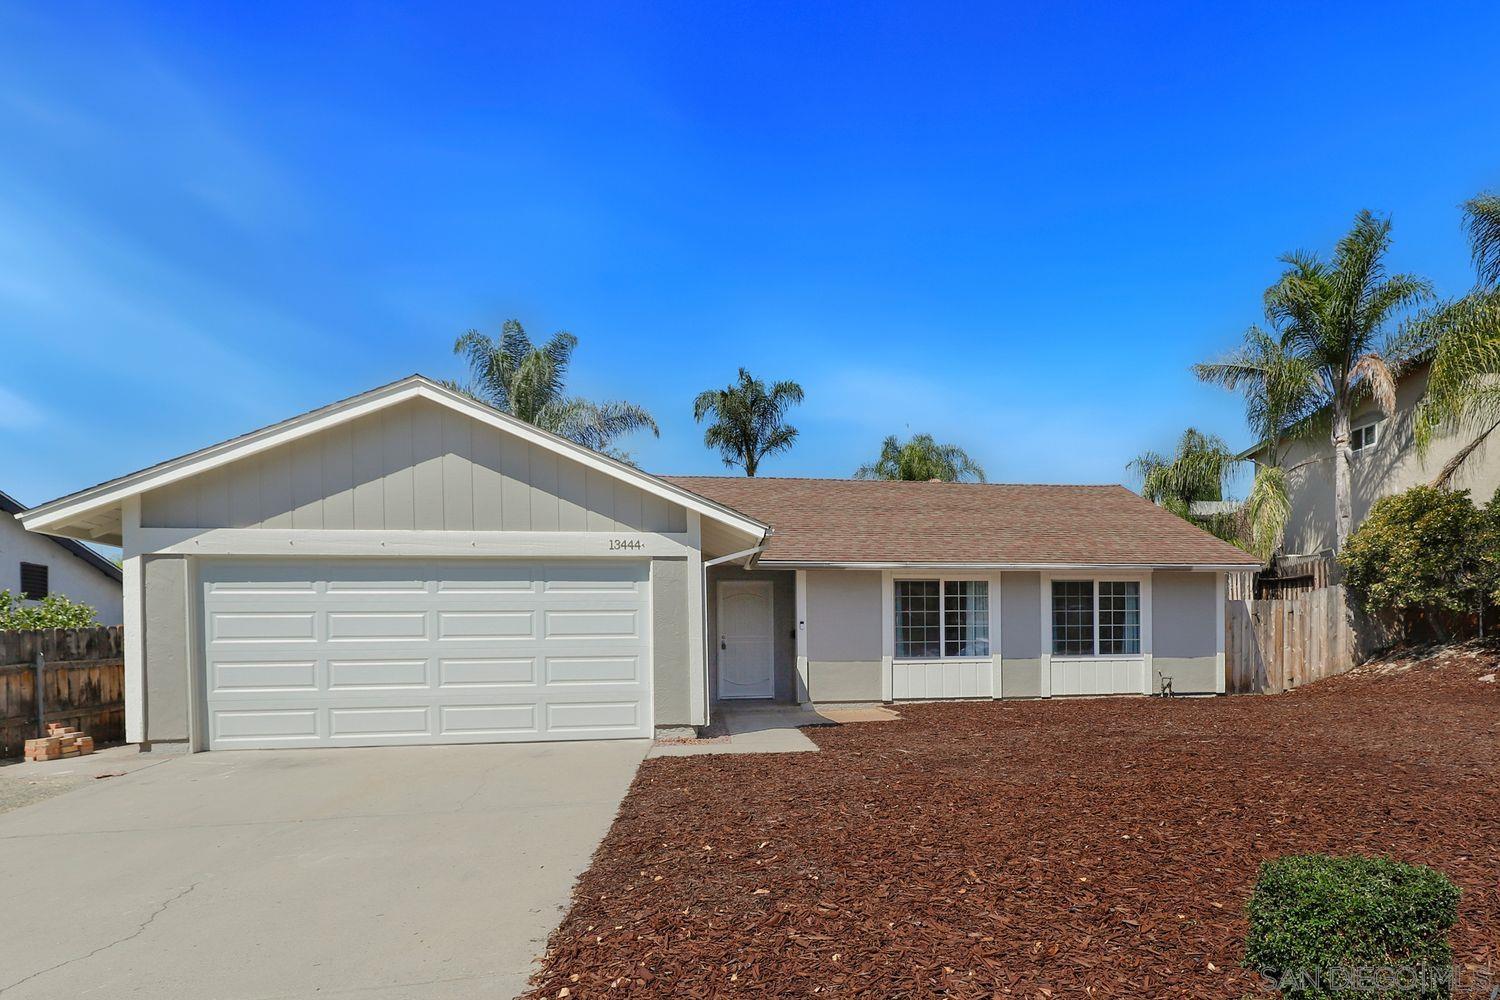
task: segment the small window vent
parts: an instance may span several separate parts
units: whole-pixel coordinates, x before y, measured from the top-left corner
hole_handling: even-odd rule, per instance
[[[49,596],[49,573],[47,565],[22,562],[20,566],[20,591],[27,599],[39,601]]]

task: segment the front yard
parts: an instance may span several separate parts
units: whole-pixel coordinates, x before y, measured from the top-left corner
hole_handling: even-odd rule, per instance
[[[535,996],[1023,996],[1240,997],[1257,991],[1257,978],[1242,968],[1245,900],[1261,859],[1308,851],[1384,853],[1441,868],[1464,889],[1454,941],[1457,961],[1494,968],[1500,956],[1500,683],[1480,681],[1494,660],[1338,678],[1286,696],[1170,701],[1130,699],[906,706],[903,721],[809,730],[824,752],[791,756],[710,756],[646,761],[576,894],[535,981]]]

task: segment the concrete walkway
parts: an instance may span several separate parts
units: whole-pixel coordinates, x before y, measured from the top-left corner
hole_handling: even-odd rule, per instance
[[[0,1000],[107,997],[164,1000],[266,1000],[309,997],[387,1000],[510,997],[521,991],[580,874],[610,824],[648,745],[645,741],[324,750],[223,752],[175,757],[0,815],[0,882],[11,905],[8,933],[0,937]]]
[[[895,721],[900,716],[884,707],[866,707],[854,709],[815,708],[811,706],[781,705],[751,705],[717,708],[716,728],[722,725],[722,734],[708,739],[675,743],[659,743],[653,746],[647,757],[671,757],[710,754],[740,754],[816,752],[819,748],[800,728],[810,726],[838,725],[847,722]]]

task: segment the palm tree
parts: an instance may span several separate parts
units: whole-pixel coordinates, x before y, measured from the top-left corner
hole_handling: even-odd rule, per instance
[[[448,386],[538,427],[626,462],[630,456],[612,447],[614,440],[627,433],[646,428],[659,437],[659,428],[649,412],[635,404],[618,401],[596,402],[566,395],[567,370],[578,342],[572,333],[558,332],[542,345],[533,345],[519,321],[511,318],[504,323],[498,341],[472,329],[456,339],[453,353],[465,357],[471,379],[466,385],[449,381]]]
[[[707,390],[696,396],[693,406],[694,420],[700,422],[711,413],[715,420],[705,429],[704,440],[705,446],[719,451],[726,466],[742,468],[747,477],[755,477],[762,458],[791,448],[797,436],[797,429],[785,423],[785,414],[790,407],[803,401],[804,393],[801,385],[792,381],[776,382],[768,392],[764,382],[751,376],[742,366],[738,371],[738,383],[719,390]]]
[[[853,475],[858,479],[922,481],[937,480],[948,482],[968,481],[985,482],[985,472],[961,447],[951,444],[939,444],[931,435],[917,434],[903,444],[893,435],[884,439],[879,457],[875,462],[861,466]]]
[[[1305,251],[1283,256],[1287,269],[1264,294],[1265,312],[1271,333],[1252,327],[1241,350],[1219,362],[1194,366],[1195,374],[1205,381],[1258,394],[1267,380],[1267,370],[1259,363],[1268,352],[1276,357],[1275,394],[1262,401],[1277,421],[1267,426],[1269,443],[1313,432],[1326,421],[1334,451],[1335,547],[1341,551],[1352,529],[1350,418],[1355,405],[1370,396],[1387,416],[1395,409],[1395,377],[1407,359],[1385,344],[1395,332],[1390,328],[1404,313],[1431,297],[1430,282],[1410,274],[1386,274],[1384,260],[1390,245],[1390,222],[1362,210],[1328,262]]]
[[[1462,465],[1500,425],[1500,196],[1486,193],[1464,204],[1464,227],[1468,235],[1477,275],[1476,287],[1461,298],[1444,303],[1413,325],[1412,341],[1425,349],[1431,360],[1425,393],[1416,410],[1414,436],[1419,454],[1425,454],[1438,434],[1446,429],[1475,435],[1447,461],[1432,481],[1432,485],[1447,488]]]
[[[1223,500],[1224,489],[1236,462],[1235,456],[1222,439],[1189,427],[1180,438],[1171,458],[1154,451],[1144,452],[1126,466],[1142,478],[1142,496],[1185,519],[1191,519],[1193,503]]]

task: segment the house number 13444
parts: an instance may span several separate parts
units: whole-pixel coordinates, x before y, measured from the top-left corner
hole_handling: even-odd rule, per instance
[[[633,539],[611,538],[609,541],[609,548],[611,551],[622,550],[639,550],[645,547],[642,539]]]

